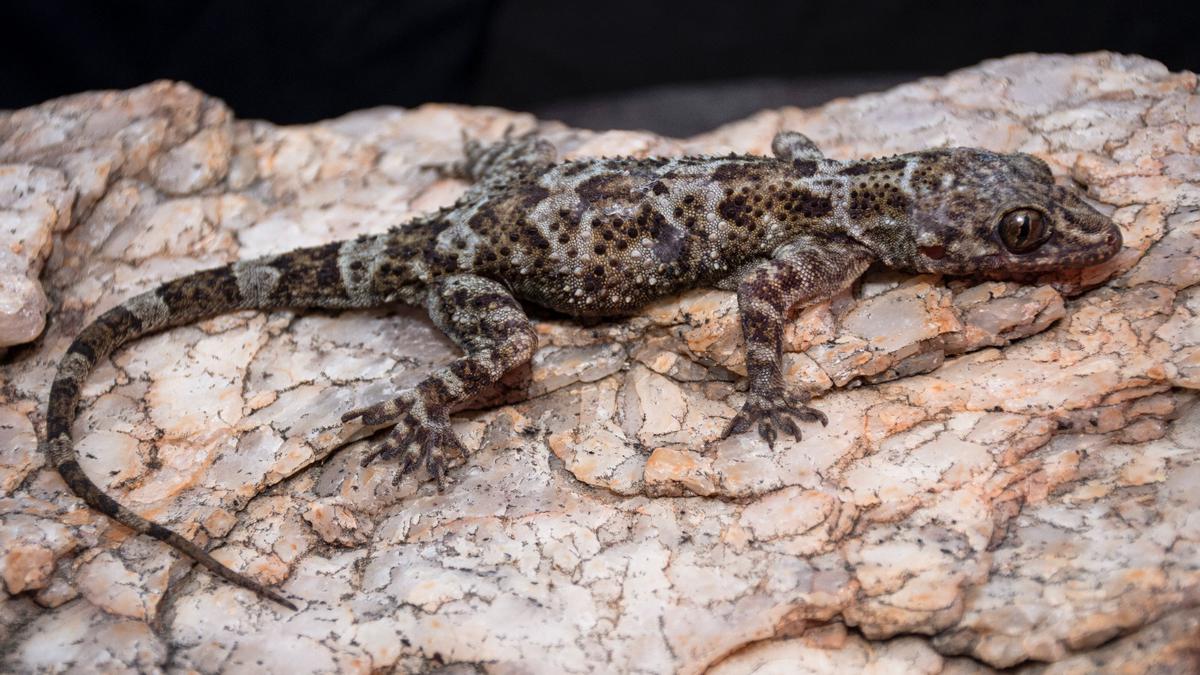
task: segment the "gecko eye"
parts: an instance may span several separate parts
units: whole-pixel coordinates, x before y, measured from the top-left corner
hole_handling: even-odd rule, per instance
[[[1043,214],[1038,210],[1027,208],[1019,208],[1008,212],[1002,218],[998,227],[998,233],[1004,245],[1013,253],[1020,254],[1030,252],[1038,247],[1048,239],[1050,233],[1050,229]]]

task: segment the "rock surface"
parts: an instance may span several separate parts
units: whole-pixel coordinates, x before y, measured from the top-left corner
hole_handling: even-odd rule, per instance
[[[431,105],[412,110],[376,109],[301,128],[237,120],[223,104],[184,85],[161,82],[130,91],[79,95],[0,116],[0,344],[17,345],[43,335],[32,345],[8,349],[0,379],[0,671],[416,671],[457,664],[497,672],[985,672],[1005,667],[1058,673],[1200,669],[1200,325],[1200,95],[1196,77],[1141,58],[1096,54],[1014,57],[812,110],[774,109],[685,142],[630,132],[592,133],[497,110]],[[78,328],[124,298],[197,268],[380,230],[453,200],[464,185],[421,168],[458,157],[461,132],[494,139],[510,126],[543,134],[566,156],[766,152],[776,130],[800,129],[835,157],[876,156],[942,144],[1039,154],[1123,226],[1127,249],[1100,268],[1015,283],[975,282],[872,272],[854,291],[802,313],[788,331],[788,380],[815,392],[831,423],[769,451],[751,436],[725,440],[703,454],[740,402],[740,340],[731,293],[695,290],[624,321],[591,327],[539,320],[540,351],[484,408],[456,415],[456,427],[474,453],[445,495],[416,477],[394,483],[394,465],[358,466],[364,442],[329,453],[330,427],[343,411],[413,384],[454,353],[451,345],[415,310],[230,315],[143,339],[118,353],[89,379],[75,435],[88,473],[118,499],[210,546],[220,559],[282,589],[302,606],[294,614],[215,579],[156,542],[130,533],[80,505],[35,450],[55,363]]]

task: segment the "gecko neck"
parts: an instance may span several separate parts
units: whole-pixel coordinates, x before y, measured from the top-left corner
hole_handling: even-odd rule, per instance
[[[919,198],[920,182],[927,179],[927,153],[912,153],[881,158],[824,163],[824,178],[815,181],[826,186],[835,205],[835,221],[843,233],[870,248],[883,263],[892,268],[909,269],[916,251],[912,236],[915,230],[914,208]]]

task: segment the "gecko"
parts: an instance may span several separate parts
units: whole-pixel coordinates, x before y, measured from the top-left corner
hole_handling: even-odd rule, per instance
[[[807,136],[786,130],[772,138],[772,156],[747,155],[557,160],[554,145],[529,133],[491,143],[465,140],[463,158],[442,170],[470,182],[456,203],[378,234],[237,262],[178,278],[122,302],[85,327],[67,349],[51,386],[42,451],[70,489],[88,505],[135,531],[165,542],[225,579],[295,610],[284,594],[224,565],[195,543],[123,506],[100,489],[82,469],[70,436],[82,385],[98,362],[135,337],[235,310],[286,308],[352,309],[399,303],[425,308],[431,321],[459,346],[464,354],[396,397],[344,413],[340,422],[392,426],[367,452],[362,463],[396,459],[401,476],[422,468],[443,489],[448,460],[468,454],[450,426],[449,413],[532,357],[538,342],[522,302],[585,320],[629,315],[652,300],[700,286],[735,291],[745,351],[747,389],[742,407],[729,421],[721,437],[755,430],[772,449],[780,431],[801,439],[798,422],[828,424],[826,416],[810,404],[810,396],[786,387],[781,370],[784,323],[800,309],[827,299],[853,283],[873,263],[911,273],[1008,277],[1090,266],[1111,258],[1122,246],[1121,230],[1071,188],[1057,184],[1047,163],[1029,154],[1003,154],[975,148],[940,148],[880,158],[843,161],[827,158]]]

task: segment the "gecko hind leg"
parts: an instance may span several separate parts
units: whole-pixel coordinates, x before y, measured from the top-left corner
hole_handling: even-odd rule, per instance
[[[400,458],[398,479],[424,465],[431,477],[444,489],[447,461],[454,456],[465,458],[468,453],[450,426],[450,411],[502,377],[507,371],[531,358],[537,342],[532,326],[516,299],[498,282],[472,275],[456,275],[440,278],[429,290],[426,307],[433,322],[465,351],[465,355],[435,372],[413,388],[392,399],[351,411],[342,416],[343,424],[359,418],[365,425],[396,424],[385,438],[374,445],[363,460],[364,465],[377,460]]]
[[[490,175],[500,175],[516,172],[526,172],[541,173],[556,162],[557,152],[553,144],[539,138],[532,132],[513,135],[511,125],[505,132],[502,139],[493,143],[483,143],[463,133],[463,159],[445,164],[427,164],[422,167],[437,171],[440,175],[475,182],[487,179]]]

